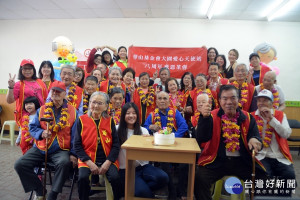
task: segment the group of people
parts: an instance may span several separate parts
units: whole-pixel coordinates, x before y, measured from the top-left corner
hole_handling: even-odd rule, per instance
[[[78,191],[80,199],[88,199],[90,194],[90,176],[105,175],[111,184],[115,200],[124,197],[125,184],[125,150],[119,147],[132,135],[150,135],[166,127],[172,130],[176,137],[194,137],[203,151],[198,157],[195,181],[195,199],[211,199],[211,185],[226,175],[234,175],[244,180],[251,177],[251,150],[256,151],[257,177],[269,178],[277,176],[286,179],[296,179],[287,141],[291,131],[284,113],[284,95],[281,89],[276,83],[276,74],[260,65],[260,56],[253,52],[249,57],[250,69],[244,63],[237,63],[239,52],[234,48],[227,53],[230,64],[227,68],[225,55],[219,55],[217,49],[212,47],[207,50],[208,73],[195,75],[189,72],[183,73],[180,82],[172,77],[168,68],[162,68],[151,77],[147,71],[139,74],[139,84],[135,79],[135,71],[127,65],[127,49],[122,46],[117,50],[108,46],[92,48],[85,70],[68,65],[62,65],[60,73],[61,81],[54,80],[54,70],[50,61],[43,61],[37,74],[33,61],[27,58],[21,61],[18,77],[19,81],[15,83],[15,76],[9,75],[7,99],[8,103],[16,102],[15,120],[21,129],[16,144],[20,146],[24,155],[15,163],[15,169],[19,176],[25,192],[35,191],[38,200],[45,196],[41,182],[34,170],[37,165],[45,161],[45,153],[55,167],[55,175],[51,190],[47,195],[48,200],[56,199],[60,192],[71,168],[78,166]],[[171,164],[161,163],[152,164],[147,161],[136,160],[135,196],[151,198],[155,196],[153,191],[168,185],[169,199],[175,199],[178,194],[183,200],[186,195],[184,189],[187,176],[187,166],[183,164],[178,166],[183,172],[178,182],[179,192],[175,190]],[[96,54],[97,50],[102,50],[102,55]],[[113,56],[108,52],[105,47],[113,52]]]

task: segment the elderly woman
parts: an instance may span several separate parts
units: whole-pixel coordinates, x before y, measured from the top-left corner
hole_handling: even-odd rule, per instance
[[[209,78],[209,80],[207,82],[208,88],[212,91],[217,91],[220,86],[223,85],[229,84],[229,83],[228,79],[224,78],[220,78],[219,73],[219,64],[215,62],[210,63],[208,70]]]
[[[31,96],[35,96],[38,98],[40,105],[44,105],[48,94],[46,85],[45,84],[42,80],[38,79],[37,80],[36,71],[33,61],[29,59],[23,59],[20,65],[18,76],[19,82],[15,83],[15,75],[13,76],[12,77],[10,73],[9,75],[8,86],[8,90],[6,98],[8,104],[14,103],[16,100],[16,105],[15,118],[16,122],[20,127],[20,121],[22,117],[25,112],[23,109],[23,102],[27,97]]]
[[[48,91],[50,90],[54,81],[55,81],[54,76],[54,69],[52,63],[49,61],[43,61],[40,66],[38,73],[39,79],[40,79],[46,84]]]
[[[157,85],[157,83],[152,86],[156,89],[155,90],[165,91],[165,83],[168,78],[170,78],[170,72],[168,68],[166,67],[161,68],[159,71],[159,75],[160,81]]]
[[[125,84],[121,82],[122,72],[120,68],[115,66],[113,68],[112,66],[109,70],[108,80],[103,81],[101,82],[99,91],[105,92],[105,93],[109,94],[112,88],[116,87],[120,87],[121,88],[125,91],[126,91],[126,87]]]
[[[231,84],[235,86],[240,92],[241,95],[239,101],[239,107],[243,110],[249,112],[255,111],[257,109],[256,100],[255,98],[252,98],[257,95],[257,93],[254,86],[252,84],[248,84],[246,80],[247,80],[248,70],[246,64],[240,63],[241,64],[237,64],[234,70],[234,78],[237,80],[231,83]]]
[[[139,82],[140,80],[139,86],[140,87],[136,88],[133,94],[133,101],[137,106],[139,110],[139,114],[140,122],[138,122],[142,125],[144,125],[145,121],[150,113],[153,112],[156,106],[155,100],[156,100],[155,94],[156,95],[154,88],[151,86],[149,86],[150,80],[150,75],[146,72],[142,72],[139,77]]]
[[[112,89],[110,95],[110,102],[108,110],[108,114],[114,119],[115,125],[119,125],[121,113],[121,108],[124,101],[125,95],[124,91],[120,88],[116,87]]]
[[[183,112],[184,109],[186,105],[186,101],[184,101],[184,97],[182,92],[179,89],[179,85],[178,81],[174,78],[168,78],[166,82],[166,92],[169,93],[170,104],[170,108],[171,107],[178,110],[178,111]]]
[[[80,116],[77,126],[77,131],[75,137],[75,142],[74,149],[79,159],[78,162],[79,173],[78,182],[78,187],[79,197],[81,200],[85,199],[89,199],[89,193],[90,189],[89,178],[90,174],[97,175],[106,175],[111,184],[114,195],[114,199],[119,199],[120,190],[118,169],[119,165],[117,160],[120,148],[118,137],[113,119],[106,113],[109,105],[109,99],[108,95],[102,92],[94,92],[90,98],[89,109],[87,114]]]
[[[205,75],[201,73],[197,75],[196,74],[195,80],[196,88],[191,92],[191,96],[193,103],[193,109],[196,110],[197,106],[197,97],[199,94],[206,93],[209,97],[209,103],[212,104],[212,108],[218,108],[217,94],[215,91],[211,91],[211,90],[206,88],[207,84],[207,80]]]
[[[237,50],[235,49],[231,49],[228,53],[228,59],[230,63],[229,65],[224,72],[226,78],[231,82],[235,80],[233,76],[233,72],[237,64],[237,59],[239,58],[239,54]]]

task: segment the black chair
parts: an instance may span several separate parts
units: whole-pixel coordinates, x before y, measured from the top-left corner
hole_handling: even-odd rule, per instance
[[[78,172],[78,168],[74,168],[72,173],[71,184],[69,185],[64,185],[64,187],[71,187],[69,197],[68,199],[71,200],[72,198],[72,191],[73,193],[74,184],[76,183]],[[54,164],[50,162],[51,163],[47,163],[47,169],[46,167],[47,172],[43,172],[46,173],[48,172],[47,179],[49,179],[49,183],[46,183],[46,185],[52,185],[52,178],[51,173],[54,172],[55,172],[55,168]],[[44,163],[38,167],[37,175],[38,174],[43,174],[42,171],[43,168],[45,168],[45,164]],[[33,195],[34,190],[33,192],[32,190],[28,200],[31,200]]]
[[[300,122],[298,120],[292,119],[288,119],[288,122],[291,129],[300,129]],[[299,135],[295,136],[291,135],[287,140],[291,142],[300,142],[300,135],[298,136]],[[298,145],[298,155],[300,155],[300,145]]]

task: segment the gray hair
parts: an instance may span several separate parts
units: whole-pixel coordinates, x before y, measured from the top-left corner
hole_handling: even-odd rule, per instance
[[[245,69],[248,74],[248,72],[249,70],[246,64],[242,63],[238,63],[234,69],[235,74],[236,72],[238,67],[243,66]]]
[[[258,45],[254,48],[253,52],[256,53],[260,52],[264,54],[268,52],[272,49],[274,52],[274,57],[278,56],[277,55],[277,52],[274,46],[265,42],[263,43],[262,43]]]
[[[170,76],[170,72],[169,68],[165,67],[162,67],[159,71],[159,76],[162,72],[163,71],[165,70],[168,71],[168,75]]]
[[[75,69],[72,65],[66,64],[64,64],[61,68],[61,70],[60,75],[63,70],[63,69],[67,68],[65,69],[72,69],[73,73],[74,76],[75,74],[75,70],[76,66]]]
[[[99,95],[105,98],[105,101],[106,105],[109,105],[109,101],[110,101],[109,97],[106,93],[97,91],[93,93],[90,98],[89,102],[89,106],[88,111],[87,113],[90,118],[91,116],[91,112],[90,107],[92,98]],[[102,117],[106,117],[105,118],[109,116],[107,112],[107,110],[103,112],[102,113]]]
[[[209,97],[206,93],[202,93],[198,95],[197,98],[197,102],[199,98],[203,96],[205,97],[207,101],[209,101]]]
[[[122,72],[120,68],[121,67],[115,66],[111,67],[109,69],[109,76],[111,74],[113,70],[118,70],[121,76],[122,76]]]

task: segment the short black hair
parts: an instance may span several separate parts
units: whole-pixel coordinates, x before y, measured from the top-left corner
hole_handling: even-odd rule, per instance
[[[43,77],[43,75],[41,71],[44,66],[46,65],[50,67],[51,69],[51,71],[50,78],[53,83],[54,79],[54,69],[52,64],[51,61],[47,60],[45,61],[43,61],[40,66],[39,69],[38,74],[40,79],[44,78]]]
[[[35,111],[36,110],[40,108],[40,104],[38,99],[36,99],[38,98],[34,96],[30,96],[26,98],[23,102],[23,110],[25,110],[25,104],[30,103],[34,103],[35,107]]]
[[[219,64],[215,62],[211,62],[209,66],[210,69],[210,66],[214,65],[218,66],[218,70],[219,68]]]
[[[22,68],[25,66],[19,68],[18,76],[18,80],[22,81],[25,80],[25,77],[22,73]],[[34,71],[32,78],[34,80],[36,80],[37,79],[36,70],[34,66],[33,65],[29,65],[33,68],[33,73]]]
[[[98,80],[97,77],[96,77],[92,75],[88,76],[85,78],[85,84],[88,80],[93,81],[97,84],[98,84]]]
[[[220,88],[219,92],[218,97],[220,100],[223,91],[235,90],[237,95],[238,99],[240,99],[240,91],[233,85],[221,85]]]
[[[98,58],[99,57],[101,57],[101,62],[102,60],[102,55],[100,54],[95,54],[94,56],[94,60]]]
[[[129,67],[130,68],[126,68],[122,73],[122,77],[123,77],[129,72],[131,72],[133,74],[133,78],[135,78],[135,73],[134,69],[133,69]]]
[[[125,94],[124,90],[118,87],[114,87],[113,90],[112,88],[109,94],[109,98],[111,99],[115,94],[121,93],[123,97],[124,98],[125,98]]]

